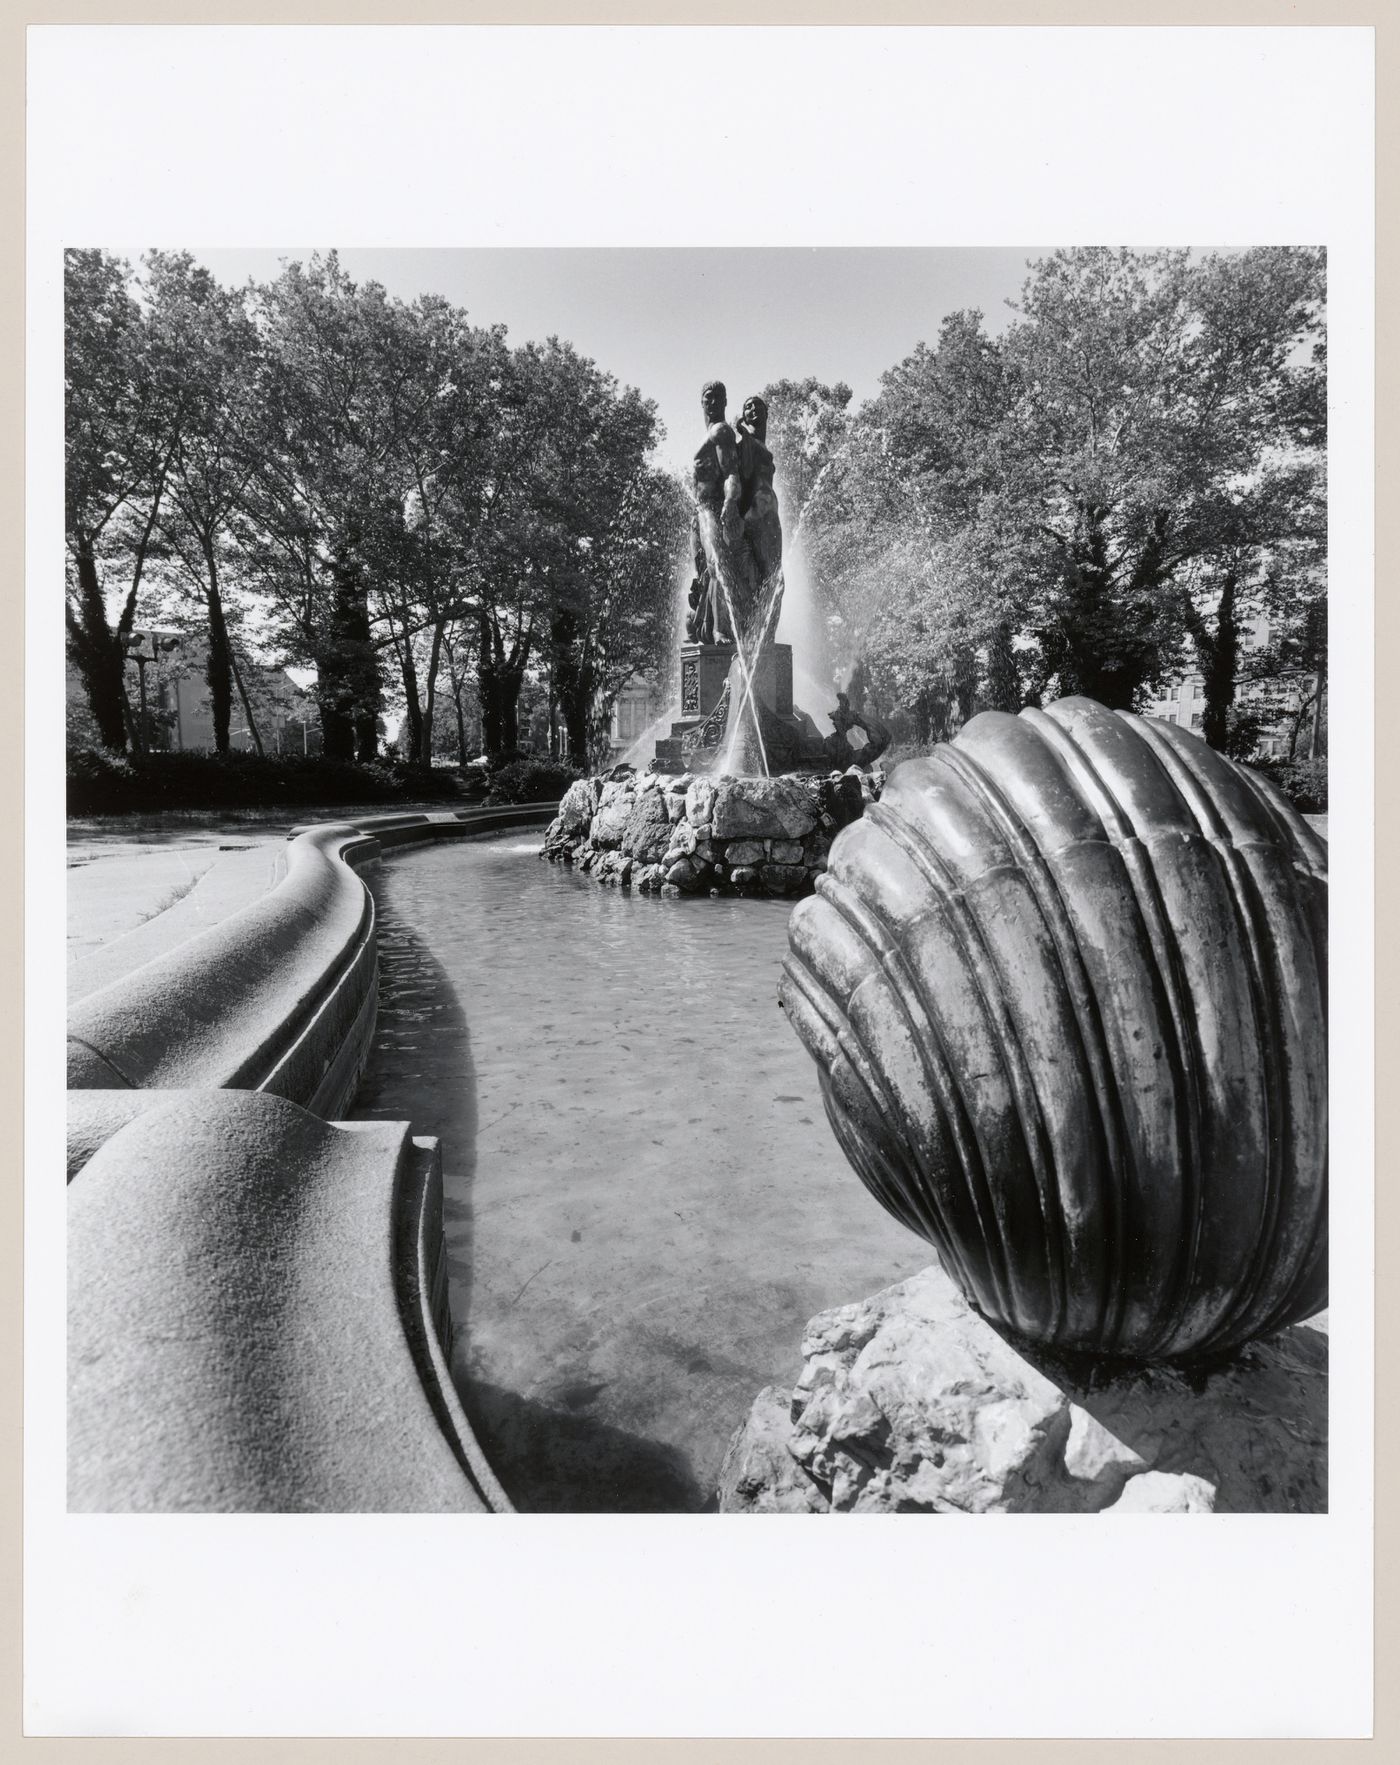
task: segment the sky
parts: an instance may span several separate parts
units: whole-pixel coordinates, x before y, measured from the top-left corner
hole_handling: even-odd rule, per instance
[[[980,307],[993,333],[1012,320],[1005,302],[1019,294],[1028,261],[1050,248],[751,249],[339,249],[342,266],[356,282],[375,281],[406,301],[431,291],[463,306],[474,323],[505,323],[513,345],[557,335],[656,403],[666,433],[658,455],[673,467],[684,468],[703,436],[698,393],[706,380],[724,380],[733,421],[747,396],[771,380],[812,377],[851,384],[858,402],[877,392],[881,373],[908,355],[920,340],[932,342],[947,312]],[[283,259],[306,261],[314,248],[191,249],[194,256],[230,285],[275,277]]]

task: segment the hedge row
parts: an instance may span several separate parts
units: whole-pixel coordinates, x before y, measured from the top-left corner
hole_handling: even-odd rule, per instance
[[[238,752],[225,756],[196,752],[153,754],[139,759],[114,755],[99,749],[76,749],[67,756],[67,813],[77,816],[151,812],[180,809],[378,804],[427,799],[459,800],[465,791],[458,773],[438,768],[429,773],[387,761],[362,764],[299,756],[265,757]]]

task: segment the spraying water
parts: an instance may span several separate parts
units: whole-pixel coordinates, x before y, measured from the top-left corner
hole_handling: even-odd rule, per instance
[[[777,641],[790,645],[792,651],[794,698],[797,704],[818,718],[834,704],[836,690],[846,685],[833,661],[828,633],[812,585],[809,564],[799,524],[797,533],[785,545],[784,572],[787,584],[777,631]]]

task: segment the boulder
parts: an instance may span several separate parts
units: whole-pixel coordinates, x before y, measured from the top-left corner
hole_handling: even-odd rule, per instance
[[[770,842],[770,856],[773,863],[780,865],[801,865],[805,857],[803,841],[775,839]]]
[[[806,883],[807,871],[801,863],[794,865],[764,863],[759,870],[766,890],[777,895],[789,895],[798,891]]]
[[[684,794],[669,789],[664,797],[668,818],[671,823],[678,823],[685,815],[686,804]]]
[[[741,865],[734,868],[730,874],[730,882],[737,887],[752,886],[758,879],[758,870],[755,866]]]
[[[670,885],[680,888],[692,886],[697,879],[697,870],[688,857],[680,856],[666,871],[666,882]]]
[[[746,1426],[735,1432],[719,1471],[719,1507],[725,1513],[818,1513],[827,1511],[829,1503],[787,1449],[791,1434],[788,1394],[779,1387],[766,1387],[756,1399]]]
[[[813,790],[803,779],[789,775],[772,778],[722,778],[714,795],[712,818],[715,839],[776,838],[800,840],[818,824],[818,810]],[[687,813],[693,821],[699,819],[688,802]]]
[[[1120,1513],[1183,1513],[1214,1512],[1216,1492],[1212,1485],[1198,1476],[1151,1471],[1132,1477],[1115,1503],[1106,1511]]]
[[[636,797],[620,842],[622,852],[645,863],[660,860],[671,842],[671,825],[663,799],[657,789],[641,791]]]
[[[831,842],[830,835],[819,829],[807,838],[804,844],[804,861],[809,870],[820,872],[826,870]]]
[[[701,778],[693,781],[687,788],[685,800],[685,817],[694,826],[702,826],[710,822],[716,795],[716,786],[712,780]]]
[[[726,860],[732,865],[748,866],[761,864],[768,855],[766,842],[759,840],[733,840],[726,845],[725,854]]]
[[[819,795],[824,827],[829,820],[828,832],[833,833],[853,821],[861,818],[864,812],[865,798],[858,773],[852,772],[847,774],[833,773],[822,784]]]
[[[595,847],[614,848],[619,846],[629,823],[635,803],[635,794],[629,782],[620,781],[605,784],[602,789],[598,807],[591,826],[591,840]]]
[[[577,838],[587,833],[598,804],[598,797],[601,787],[597,779],[580,779],[571,784],[561,800],[557,821],[553,826],[558,826],[563,834]]]
[[[1038,1352],[1034,1362],[976,1313],[936,1265],[895,1287],[812,1319],[802,1343],[804,1367],[787,1411],[767,1389],[729,1447],[720,1492],[720,1511],[983,1512],[1326,1512],[1326,1337],[1304,1325],[1246,1349],[1224,1364],[1189,1371],[1169,1366],[1071,1368]],[[789,1456],[821,1499],[814,1509],[779,1451]]]

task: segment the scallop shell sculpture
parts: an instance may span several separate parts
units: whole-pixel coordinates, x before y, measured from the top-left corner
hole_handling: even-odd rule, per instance
[[[828,1119],[861,1179],[892,1214],[935,1246],[948,1272],[989,1320],[1053,1348],[1154,1360],[1223,1353],[1319,1311],[1327,1298],[1326,845],[1267,783],[1174,726],[1069,697],[1043,710],[977,715],[950,744],[895,769],[879,802],[836,838],[817,893],[794,910],[780,994],[792,1024],[819,1064]]]

